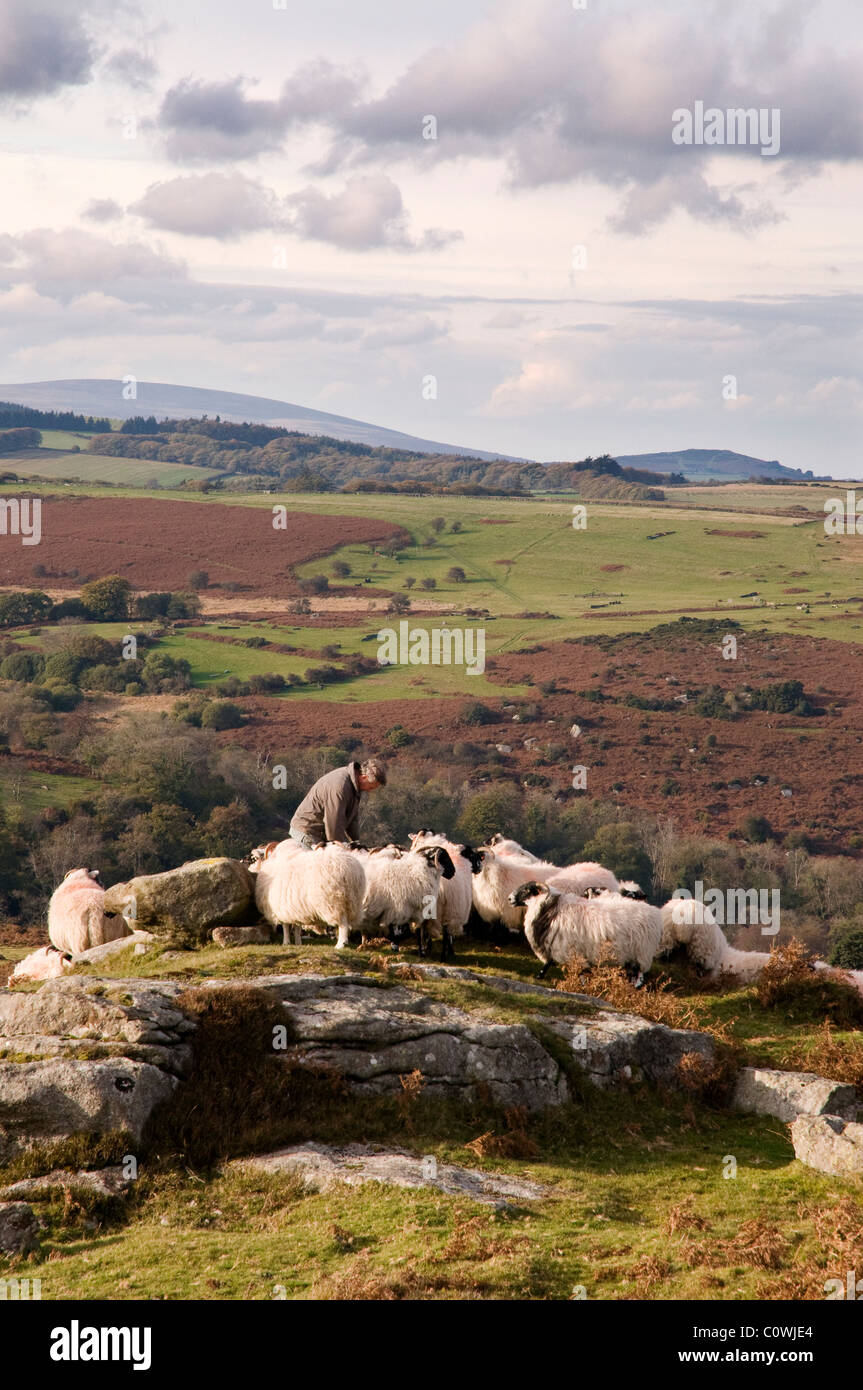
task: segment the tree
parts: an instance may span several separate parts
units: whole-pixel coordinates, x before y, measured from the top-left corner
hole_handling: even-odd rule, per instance
[[[421,588],[426,591],[432,591],[436,589],[436,579],[433,577],[426,577],[421,580]]]
[[[644,848],[642,835],[634,825],[626,822],[609,822],[598,827],[582,852],[583,860],[598,862],[612,870],[619,879],[633,879],[646,889],[651,875],[651,862]]]
[[[432,519],[431,524],[433,531],[439,535],[444,530],[446,523],[444,518],[439,516]]]
[[[447,573],[447,577],[451,582],[460,583],[466,582],[467,577],[464,569],[458,566],[452,566]]]
[[[327,576],[323,574],[318,574],[307,579],[301,580],[301,588],[303,592],[318,595],[326,593],[329,588],[329,580]]]
[[[835,944],[829,956],[829,963],[835,967],[850,970],[863,970],[863,928],[856,928],[847,931]]]
[[[110,576],[92,581],[82,587],[80,596],[89,617],[97,621],[120,621],[128,617],[129,599],[131,587],[128,581],[117,576]]]
[[[189,588],[193,590],[204,589],[208,587],[210,581],[208,572],[202,569],[197,569],[190,572],[187,581]]]
[[[13,627],[40,621],[51,611],[52,605],[50,598],[41,591],[30,591],[26,592],[16,592],[0,595],[0,627]]]
[[[333,563],[332,572],[334,577],[342,579],[348,578],[351,574],[351,567],[344,561],[338,560]]]
[[[462,531],[462,522],[458,520],[454,520],[451,524],[451,532],[456,535]]]
[[[404,578],[403,587],[408,590],[412,589],[416,583],[416,576],[409,575]]]
[[[396,594],[391,598],[387,607],[387,612],[391,613],[400,614],[410,611],[411,605],[410,599],[406,595]]]

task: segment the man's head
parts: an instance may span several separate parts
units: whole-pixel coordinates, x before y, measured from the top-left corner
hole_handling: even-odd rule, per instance
[[[357,778],[357,784],[361,792],[371,792],[386,784],[387,778],[385,762],[378,758],[371,758],[361,762]]]

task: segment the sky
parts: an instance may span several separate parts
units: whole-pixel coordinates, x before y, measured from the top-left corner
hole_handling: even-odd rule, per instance
[[[430,6],[395,0],[176,0],[118,6],[108,0],[0,0],[0,381],[81,377],[151,380],[266,395],[458,445],[553,461],[692,448],[729,449],[838,477],[861,477],[863,196],[863,8],[853,0],[524,0],[437,0]],[[754,109],[765,125],[737,144],[725,112]],[[719,116],[698,143],[697,105]]]

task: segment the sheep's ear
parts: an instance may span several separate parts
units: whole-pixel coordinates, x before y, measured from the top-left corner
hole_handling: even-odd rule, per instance
[[[73,869],[69,869],[64,875],[64,882],[69,876],[77,871]]]

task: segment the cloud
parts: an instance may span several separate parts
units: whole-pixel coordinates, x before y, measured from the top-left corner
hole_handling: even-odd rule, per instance
[[[411,236],[400,190],[384,173],[352,179],[340,192],[328,194],[311,185],[283,199],[263,184],[236,171],[181,176],[151,185],[142,197],[126,209],[159,230],[229,240],[270,228],[356,252],[384,247],[402,252],[437,251],[462,235],[458,232],[431,228],[415,239]]]
[[[102,69],[102,74],[133,90],[142,91],[151,90],[158,72],[158,65],[153,57],[138,47],[127,46],[116,50],[106,61]]]
[[[117,220],[123,216],[123,207],[113,199],[92,199],[82,211],[82,217],[98,223],[105,223]]]
[[[4,0],[0,10],[0,99],[30,99],[55,93],[68,86],[79,86],[89,82],[97,55],[97,48],[87,28],[87,11],[93,7],[83,3],[71,7],[60,0],[43,0],[34,4],[32,0]]]
[[[169,89],[154,123],[164,132],[168,156],[179,162],[230,161],[253,157],[280,149],[291,126],[322,120],[333,121],[357,99],[363,79],[355,72],[339,68],[323,59],[298,68],[285,82],[278,98],[264,99],[247,95],[247,81],[241,76],[222,82],[207,82],[187,78]]]
[[[380,246],[401,251],[439,250],[462,234],[430,228],[417,241],[409,236],[401,192],[396,184],[385,174],[380,173],[351,179],[340,193],[328,195],[311,186],[287,198],[286,204],[293,214],[293,231],[306,239],[323,241],[348,250],[363,250]]]
[[[46,289],[62,298],[77,297],[86,290],[125,282],[133,286],[143,281],[179,280],[186,276],[186,266],[161,250],[137,241],[114,242],[90,233],[71,228],[58,231],[43,228],[0,238],[0,260],[11,267],[6,276],[10,282],[32,284],[41,290]]]
[[[140,199],[129,206],[128,211],[137,215],[153,227],[182,234],[230,239],[263,229],[284,226],[285,215],[275,195],[261,183],[236,172],[183,176],[151,185]]]
[[[845,51],[831,50],[826,41],[802,45],[801,32],[808,10],[797,0],[774,6],[756,29],[734,8],[720,23],[711,13],[578,13],[559,0],[508,0],[449,45],[432,48],[414,60],[380,97],[352,104],[335,122],[337,138],[319,167],[327,171],[387,158],[429,163],[468,157],[494,158],[505,163],[510,187],[520,189],[589,180],[619,192],[623,202],[611,221],[616,230],[630,234],[643,231],[681,208],[698,220],[728,224],[743,232],[768,224],[781,215],[744,186],[723,194],[715,176],[717,156],[757,162],[759,177],[783,197],[792,169],[794,178],[814,175],[821,161],[863,158],[863,133],[858,98],[860,55],[849,41]],[[677,146],[671,141],[672,113],[700,98],[707,107],[781,109],[781,155],[766,160],[756,146]],[[421,139],[422,118],[435,115],[439,137],[432,142]],[[763,54],[778,33],[783,37],[766,63]]]

